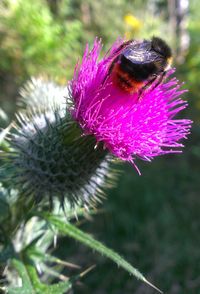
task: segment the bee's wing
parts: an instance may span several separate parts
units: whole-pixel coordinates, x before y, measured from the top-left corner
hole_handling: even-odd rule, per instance
[[[137,48],[137,46],[129,48],[127,48],[123,54],[124,56],[134,64],[146,64],[154,62],[158,62],[158,64],[160,60],[161,62],[161,57],[153,51],[152,50],[148,50],[145,48]]]

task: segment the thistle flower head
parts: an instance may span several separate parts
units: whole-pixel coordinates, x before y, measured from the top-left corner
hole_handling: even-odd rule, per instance
[[[79,123],[84,133],[94,135],[98,143],[103,142],[105,147],[113,154],[123,160],[134,163],[135,158],[140,158],[144,160],[150,161],[156,156],[171,153],[181,152],[179,148],[183,146],[180,140],[186,137],[190,129],[191,121],[186,119],[175,119],[174,116],[186,107],[188,104],[179,97],[185,92],[179,89],[181,85],[176,78],[171,77],[173,70],[169,72],[167,81],[154,88],[152,87],[144,92],[140,100],[137,93],[127,93],[119,88],[114,84],[109,76],[108,71],[112,61],[116,54],[120,41],[115,43],[107,54],[100,60],[98,60],[101,49],[101,41],[95,40],[93,48],[91,51],[86,47],[81,65],[76,67],[73,79],[71,85],[72,98],[74,102],[73,116]]]

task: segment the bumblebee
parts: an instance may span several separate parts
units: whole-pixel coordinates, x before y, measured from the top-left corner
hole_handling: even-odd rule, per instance
[[[114,53],[113,60],[109,68],[108,74],[116,85],[123,90],[129,93],[139,93],[139,98],[143,91],[148,88],[152,85],[153,88],[157,87],[163,80],[172,63],[172,53],[170,48],[162,38],[154,37],[150,40],[146,40],[140,41],[130,40],[123,43]]]

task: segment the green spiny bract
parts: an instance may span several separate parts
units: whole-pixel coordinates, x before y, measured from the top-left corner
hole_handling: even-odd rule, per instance
[[[17,120],[7,137],[10,143],[10,150],[3,153],[4,171],[8,175],[7,179],[11,185],[18,189],[23,197],[28,198],[32,197],[38,202],[49,199],[51,205],[52,205],[54,197],[58,197],[64,207],[65,200],[69,201],[71,205],[78,204],[89,206],[97,200],[102,193],[101,188],[105,181],[108,175],[110,156],[103,148],[103,145],[99,144],[95,149],[96,139],[92,136],[84,136],[79,126],[72,118],[69,111],[60,104],[60,97],[58,97],[58,102],[52,100],[52,91],[45,94],[50,98],[46,100],[47,105],[38,106],[35,101],[31,107],[27,102],[29,106],[26,112],[22,112],[17,115]],[[26,98],[32,97],[38,87],[48,90],[47,83],[35,83],[30,93]],[[59,94],[63,93],[63,88]],[[41,95],[37,96],[41,99]]]

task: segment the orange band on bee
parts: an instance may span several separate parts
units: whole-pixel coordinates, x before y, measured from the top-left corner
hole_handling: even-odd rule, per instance
[[[121,68],[119,64],[115,64],[113,68],[111,76],[113,81],[115,84],[116,85],[123,90],[127,91],[125,92],[132,93],[137,92],[144,86],[144,82],[139,82],[137,81],[131,76],[126,72],[124,72]]]

